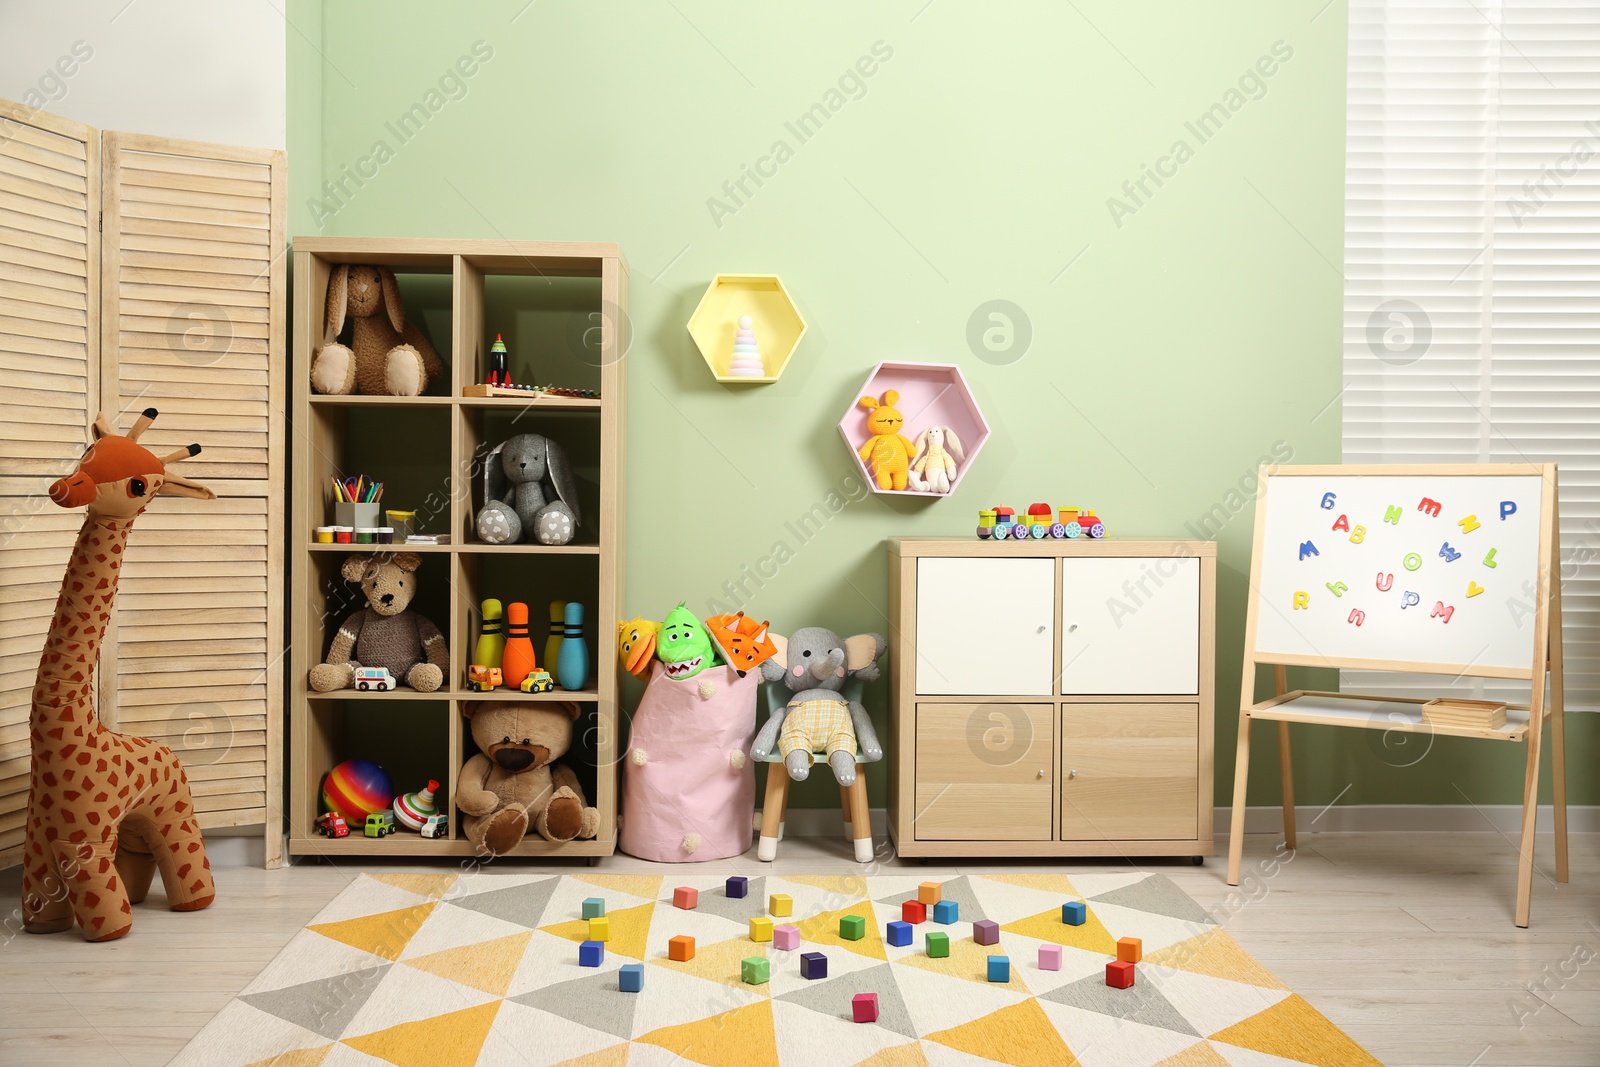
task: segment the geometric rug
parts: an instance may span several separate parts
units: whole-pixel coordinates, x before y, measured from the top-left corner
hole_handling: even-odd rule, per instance
[[[1379,1062],[1243,951],[1191,898],[1160,874],[1036,874],[957,877],[942,881],[944,899],[959,902],[960,922],[919,924],[911,947],[888,946],[884,931],[924,879],[913,876],[752,876],[745,899],[728,898],[722,876],[442,874],[363,874],[322,911],[172,1062],[180,1067],[623,1067],[701,1064],[710,1067],[934,1067],[998,1063],[1027,1067],[1371,1067]],[[790,952],[748,939],[748,919],[764,915],[772,892],[793,897],[793,917],[773,920],[800,928],[801,947]],[[603,897],[611,931],[600,968],[579,968],[577,943],[587,938],[582,901]],[[1141,937],[1144,951],[1132,989],[1106,986],[1105,968],[1121,936]],[[875,991],[881,1012],[875,1024],[851,1022],[852,995]],[[741,981],[740,961],[754,955],[770,960],[770,981],[754,986]],[[645,963],[644,992],[620,992],[617,969],[628,961]],[[800,952],[821,950],[829,959],[826,979],[801,978]],[[667,939],[680,933],[696,938],[696,955],[684,963],[667,959]],[[981,918],[1000,924],[1000,946],[975,944],[970,925]],[[941,930],[950,934],[949,958],[926,956],[924,934]],[[1088,908],[1086,924],[1063,925],[1060,904],[1081,898]],[[840,939],[840,916],[868,917],[865,939]],[[989,954],[1010,956],[1010,981],[986,981]],[[677,885],[699,889],[698,908],[679,911],[671,901]],[[1038,947],[1062,945],[1060,971],[1038,968]]]

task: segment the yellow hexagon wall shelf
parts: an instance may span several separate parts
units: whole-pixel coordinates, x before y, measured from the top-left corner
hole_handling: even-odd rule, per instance
[[[729,383],[776,383],[805,332],[806,324],[777,274],[716,274],[688,322],[688,331],[717,381]],[[749,317],[748,335],[743,335],[741,319]]]

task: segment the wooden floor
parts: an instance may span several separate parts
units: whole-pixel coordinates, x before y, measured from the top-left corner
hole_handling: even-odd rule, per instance
[[[1245,884],[1235,890],[1225,885],[1225,860],[1140,864],[1168,875],[1220,919],[1243,947],[1390,1067],[1415,1064],[1493,1067],[1595,1067],[1600,1064],[1600,834],[1573,835],[1570,885],[1553,883],[1550,841],[1541,835],[1531,929],[1518,931],[1512,922],[1515,843],[1496,833],[1302,834],[1300,851],[1275,860],[1274,838],[1254,835],[1246,842]],[[0,1066],[162,1065],[361,870],[409,868],[350,864],[307,863],[272,872],[238,867],[218,870],[219,900],[207,911],[183,915],[162,910],[159,887],[136,913],[134,932],[118,942],[90,946],[73,934],[9,936],[16,924],[12,902],[0,947]],[[858,872],[843,839],[786,839],[771,869],[748,854],[742,859],[696,866],[697,873]],[[1007,871],[1133,869],[1116,862],[911,864],[890,859],[878,867],[929,875]],[[599,869],[614,873],[679,869],[616,856]],[[0,893],[9,903],[18,899],[18,871],[0,872]]]

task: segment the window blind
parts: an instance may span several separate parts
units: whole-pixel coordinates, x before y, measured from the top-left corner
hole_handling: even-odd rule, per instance
[[[1565,690],[1569,710],[1600,710],[1600,331],[1600,6],[1579,0],[1350,0],[1345,226],[1343,457],[1345,463],[1446,462],[1554,462],[1559,464]],[[1400,694],[1440,690],[1441,678],[1344,671],[1346,686]],[[1492,680],[1461,680],[1451,687],[1462,695],[1526,701],[1526,686]]]

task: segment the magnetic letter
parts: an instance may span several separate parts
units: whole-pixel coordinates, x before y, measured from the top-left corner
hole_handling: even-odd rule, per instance
[[[1364,526],[1356,525],[1350,535],[1350,540],[1352,543],[1359,544],[1363,542],[1366,529]]]
[[[1336,494],[1331,492],[1326,492],[1322,498],[1320,507],[1330,510],[1334,508]]]
[[[1462,527],[1463,533],[1469,533],[1480,527],[1481,524],[1477,522],[1475,514],[1459,520],[1457,524]]]
[[[1494,558],[1498,549],[1491,548],[1483,560],[1483,565],[1492,569],[1497,567],[1497,563]]]
[[[1454,611],[1454,606],[1446,607],[1441,600],[1435,606],[1430,615],[1431,618],[1441,618],[1443,622],[1447,624],[1452,616]]]
[[[1347,618],[1347,622],[1352,623],[1358,627],[1360,627],[1364,621],[1365,616],[1364,612],[1358,609],[1353,609]]]
[[[1341,597],[1344,592],[1348,590],[1348,586],[1342,582],[1327,582],[1326,587],[1337,597]]]
[[[1308,540],[1299,545],[1299,559],[1303,560],[1309,556],[1314,555],[1321,555],[1312,541]]]
[[[1332,531],[1337,532],[1349,532],[1350,526],[1347,515],[1341,514],[1332,527]]]
[[[1411,591],[1404,591],[1402,598],[1402,610],[1408,607],[1417,605],[1421,600],[1418,593]]]
[[[1409,571],[1415,571],[1419,569],[1422,564],[1422,560],[1419,554],[1413,552],[1406,555],[1403,559],[1403,566]]]
[[[1446,541],[1442,546],[1439,555],[1448,562],[1452,562],[1459,558],[1462,554],[1450,547]]]
[[[1417,510],[1422,511],[1428,514],[1432,517],[1439,517],[1442,507],[1441,503],[1430,498],[1423,497],[1419,503]]]
[[[1517,511],[1517,505],[1512,501],[1501,501],[1499,507],[1501,520],[1503,521]]]
[[[1379,591],[1388,591],[1392,588],[1393,577],[1392,573],[1386,575],[1381,572],[1377,573],[1376,586]]]
[[[1296,591],[1293,595],[1293,610],[1309,609],[1309,596],[1307,592],[1303,591]]]
[[[1398,525],[1402,514],[1402,510],[1399,506],[1391,505],[1387,507],[1383,522],[1391,524]]]
[[[1471,598],[1481,594],[1485,591],[1483,587],[1478,586],[1474,581],[1469,581],[1466,596]]]

